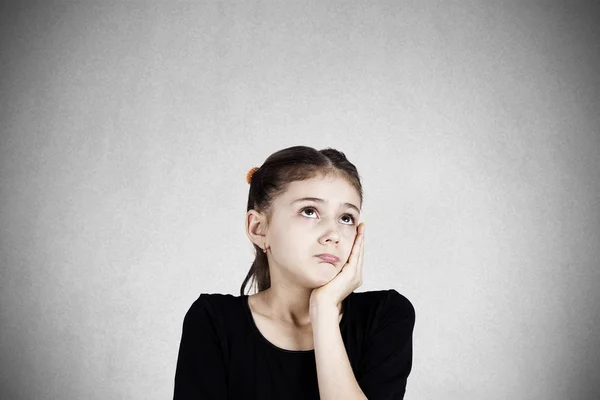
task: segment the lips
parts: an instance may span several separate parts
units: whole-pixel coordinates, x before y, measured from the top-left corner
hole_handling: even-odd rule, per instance
[[[334,255],[330,254],[321,254],[316,256],[318,257],[325,261],[330,263],[334,263],[339,261],[339,258]]]

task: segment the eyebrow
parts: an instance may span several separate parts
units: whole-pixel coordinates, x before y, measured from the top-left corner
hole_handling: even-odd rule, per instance
[[[321,198],[309,197],[304,197],[295,200],[290,203],[292,205],[296,203],[302,202],[305,201],[310,201],[322,204],[326,202],[322,199]],[[360,209],[354,205],[350,203],[341,203],[341,205],[347,207],[351,208],[355,210],[360,214]]]

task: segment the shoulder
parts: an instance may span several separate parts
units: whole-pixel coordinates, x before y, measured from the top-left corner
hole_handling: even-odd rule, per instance
[[[415,309],[411,301],[406,297],[394,289],[379,290],[355,293],[352,294],[352,307],[360,310],[376,319],[381,318],[385,318],[392,315],[397,318],[399,317],[413,323],[415,319]]]
[[[205,319],[217,319],[226,318],[238,309],[238,305],[241,300],[241,296],[234,296],[230,294],[212,293],[200,293],[199,297],[191,305],[186,315],[186,319],[196,319],[200,318]]]
[[[357,303],[364,306],[379,306],[384,305],[404,308],[414,313],[414,307],[409,299],[394,289],[384,289],[382,290],[378,290],[362,292],[356,292],[352,293],[352,299],[353,303]]]
[[[193,306],[203,306],[215,305],[217,306],[224,305],[226,306],[236,301],[240,301],[240,296],[234,296],[230,294],[216,293],[200,293],[198,298],[194,301]]]

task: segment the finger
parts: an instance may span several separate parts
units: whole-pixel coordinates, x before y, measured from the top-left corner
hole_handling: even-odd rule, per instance
[[[357,264],[357,270],[358,274],[362,277],[363,264],[364,254],[364,229],[361,235],[361,239],[360,250],[358,259]]]
[[[361,257],[364,240],[364,233],[363,235],[362,233],[358,235],[357,242],[354,249],[353,250],[354,255],[353,259],[353,263],[352,267],[355,271],[355,274],[359,272],[360,265],[362,257],[362,255]]]
[[[357,264],[360,254],[360,250],[362,246],[362,237],[363,237],[362,233],[364,229],[364,223],[360,223],[357,230],[358,231],[349,256],[346,264],[342,268],[343,271],[348,266],[352,269],[356,271]]]
[[[352,248],[347,264],[348,264],[353,268],[355,268],[357,259],[360,253],[361,241],[361,237],[363,237],[359,234],[355,237],[355,241]]]

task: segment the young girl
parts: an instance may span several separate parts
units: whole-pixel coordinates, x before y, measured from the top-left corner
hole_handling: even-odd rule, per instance
[[[413,305],[394,289],[353,293],[362,283],[362,263],[364,244],[364,223],[359,223],[362,204],[362,188],[356,168],[342,153],[333,149],[318,150],[304,146],[295,146],[273,153],[261,167],[251,169],[246,178],[250,186],[245,225],[247,235],[256,250],[255,259],[241,287],[240,296],[202,293],[185,315],[175,378],[174,399],[402,399],[412,364],[412,338],[415,316]],[[243,291],[251,277],[258,292],[249,296]]]

